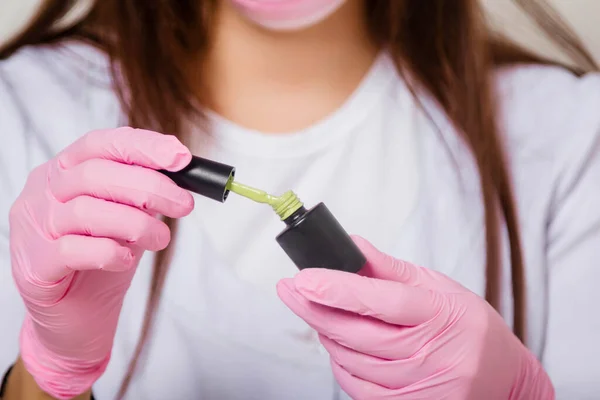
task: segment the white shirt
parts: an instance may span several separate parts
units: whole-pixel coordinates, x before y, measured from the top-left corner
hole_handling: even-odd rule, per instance
[[[323,200],[349,232],[360,234],[390,254],[445,273],[480,295],[484,293],[484,234],[478,177],[471,155],[444,114],[430,97],[421,94],[419,108],[385,54],[380,57],[348,102],[328,118],[301,132],[282,135],[266,135],[248,130],[213,115],[211,135],[193,132],[199,138],[194,153],[236,165],[238,180],[276,193],[294,189],[309,207]],[[293,265],[273,239],[284,226],[268,208],[231,195],[225,205],[198,198],[195,212],[180,221],[179,235],[152,338],[141,367],[129,391],[129,399],[345,399],[335,383],[327,357],[310,329],[275,297],[274,283],[279,279],[296,273]],[[575,77],[557,67],[525,66],[502,69],[497,75],[501,127],[508,148],[518,208],[526,266],[529,346],[542,361],[555,384],[560,399],[594,399],[600,392],[600,344],[596,343],[600,326],[600,293],[597,289],[600,278],[600,76]],[[27,48],[0,64],[0,131],[5,139],[0,149],[0,206],[4,216],[0,221],[0,302],[3,312],[0,333],[0,370],[6,369],[18,355],[18,334],[24,310],[9,271],[7,212],[33,167],[44,162],[89,130],[120,126],[124,122],[103,55],[88,47],[72,44],[57,48]],[[139,335],[150,276],[152,254],[144,256],[124,305],[109,368],[93,389],[98,400],[113,399]],[[503,277],[503,316],[511,322],[510,269],[505,261]]]

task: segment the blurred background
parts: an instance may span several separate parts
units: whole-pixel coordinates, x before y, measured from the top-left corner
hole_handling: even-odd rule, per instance
[[[541,54],[546,55],[568,62],[558,49],[552,46],[533,24],[521,13],[514,0],[481,0],[488,11],[492,25],[496,28],[507,33],[511,37]],[[596,58],[600,61],[600,0],[548,0],[565,18],[588,46]],[[42,0],[1,0],[0,5],[0,45],[12,36],[18,33],[35,13]],[[79,0],[78,5],[71,15],[67,15],[65,23],[67,24],[85,13],[89,2],[88,0]]]

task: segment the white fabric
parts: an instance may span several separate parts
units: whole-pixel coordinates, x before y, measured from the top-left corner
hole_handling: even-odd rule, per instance
[[[265,134],[245,129],[211,113],[212,126],[210,138],[200,133],[193,136],[198,139],[191,147],[193,153],[236,166],[236,180],[278,194],[292,188],[309,208],[322,200],[349,232],[360,232],[382,248],[392,248],[404,220],[411,212],[416,200],[417,188],[417,170],[414,104],[408,92],[399,83],[389,57],[381,56],[350,99],[338,110],[319,123],[301,132],[278,134]],[[224,205],[198,196],[194,218],[206,233],[211,244],[241,279],[274,295],[275,285],[283,276],[292,276],[297,269],[273,239],[285,227],[268,206],[261,206],[232,194]]]
[[[418,108],[385,55],[380,57],[353,96],[336,113],[305,131],[287,135],[265,135],[244,129],[213,115],[213,134],[200,136],[194,152],[234,164],[240,181],[275,192],[293,188],[309,206],[323,200],[350,232],[361,234],[392,255],[441,271],[481,295],[484,290],[484,241],[481,203],[477,174],[471,157],[442,111],[427,95],[419,99],[424,109]],[[152,342],[127,398],[132,399],[344,399],[330,373],[328,359],[308,327],[277,300],[273,287],[278,278],[294,275],[295,269],[273,240],[282,225],[268,208],[233,196],[223,205],[199,198],[194,213],[181,221],[175,256],[168,277]],[[513,171],[526,265],[528,300],[528,344],[542,361],[554,381],[560,399],[595,399],[600,391],[600,346],[598,342],[600,264],[600,75],[577,78],[555,67],[531,66],[499,70],[500,119]],[[0,304],[3,312],[0,333],[0,371],[8,367],[18,354],[17,337],[24,310],[9,273],[7,212],[30,171],[89,130],[118,126],[124,122],[113,92],[103,56],[79,44],[60,48],[29,48],[0,63],[0,128],[5,142],[0,148],[0,207],[4,216],[0,221]],[[138,337],[150,278],[152,257],[149,253],[142,261],[125,303],[109,368],[93,389],[98,400],[113,399]],[[509,267],[505,262],[503,315],[510,322],[512,302]]]

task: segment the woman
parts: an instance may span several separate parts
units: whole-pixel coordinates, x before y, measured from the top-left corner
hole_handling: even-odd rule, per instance
[[[595,204],[600,195],[600,77],[582,47],[558,23],[552,32],[585,64],[574,72],[538,59],[487,32],[477,1],[240,0],[139,2],[132,0],[97,1],[87,19],[61,31],[53,23],[68,11],[68,2],[49,1],[30,28],[5,49],[0,69],[0,129],[7,138],[2,150],[3,245],[1,367],[6,370],[3,399],[110,399],[339,399],[442,399],[591,399],[599,393],[600,349],[596,341],[600,246],[600,211]],[[191,153],[236,165],[238,180],[277,193],[293,188],[309,206],[323,200],[347,229],[368,239],[355,238],[368,261],[358,276],[314,268],[298,273],[273,239],[283,226],[267,209],[233,196],[223,205],[188,194],[156,169],[180,170],[190,161]],[[549,25],[551,14],[536,2],[524,3]]]

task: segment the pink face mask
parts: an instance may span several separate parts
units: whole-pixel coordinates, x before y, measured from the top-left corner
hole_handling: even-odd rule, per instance
[[[234,5],[249,19],[259,25],[269,29],[278,30],[296,30],[306,28],[323,20],[336,11],[346,0],[231,0]]]

